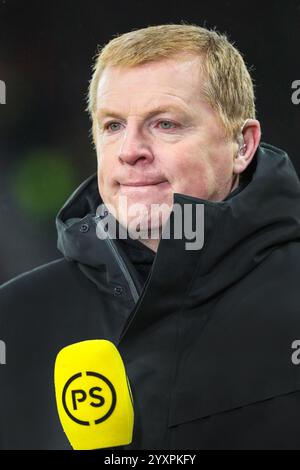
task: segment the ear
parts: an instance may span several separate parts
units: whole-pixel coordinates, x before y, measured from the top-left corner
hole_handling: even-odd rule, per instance
[[[261,138],[261,129],[259,121],[252,119],[248,119],[245,124],[242,130],[242,137],[244,142],[242,144],[242,150],[239,145],[237,153],[235,156],[233,164],[233,173],[237,175],[243,173],[251,162],[255,154],[260,142]]]

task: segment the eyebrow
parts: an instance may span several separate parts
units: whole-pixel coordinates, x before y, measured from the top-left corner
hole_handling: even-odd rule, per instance
[[[164,113],[172,111],[178,112],[186,114],[186,111],[182,108],[178,106],[169,104],[171,105],[161,106],[159,106],[153,109],[148,112],[144,113],[143,117],[152,117],[155,115]],[[110,110],[106,108],[100,108],[97,113],[97,117],[100,118],[110,117],[124,119],[122,115],[119,113],[112,110]]]

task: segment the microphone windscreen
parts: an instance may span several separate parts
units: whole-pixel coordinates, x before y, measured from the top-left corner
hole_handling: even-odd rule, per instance
[[[134,419],[133,401],[129,382],[126,373],[124,364],[119,352],[112,342],[105,340],[89,340],[65,346],[58,354],[55,363],[54,377],[56,401],[59,417],[63,428],[73,449],[78,450],[85,450],[100,449],[127,445],[132,442]]]

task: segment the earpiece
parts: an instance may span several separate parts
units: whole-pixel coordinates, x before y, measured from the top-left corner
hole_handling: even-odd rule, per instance
[[[243,156],[244,155],[245,155],[247,147],[246,143],[245,145],[244,143],[239,149],[239,154]]]
[[[244,141],[243,135],[243,131],[245,127],[249,120],[248,118],[244,123],[241,130],[241,133],[238,139],[239,147],[238,155],[245,155],[247,147],[247,146]]]
[[[237,138],[239,146],[238,153],[236,156],[237,158],[240,155],[244,156],[247,148],[247,146],[244,141],[243,135],[242,134]]]

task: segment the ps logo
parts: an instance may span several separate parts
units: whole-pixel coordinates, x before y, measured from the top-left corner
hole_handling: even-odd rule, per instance
[[[89,371],[82,373],[78,373],[69,378],[63,389],[62,396],[62,401],[64,409],[67,414],[72,420],[78,424],[88,426],[92,424],[98,424],[108,419],[115,409],[116,403],[116,393],[112,384],[105,376],[95,372]]]

